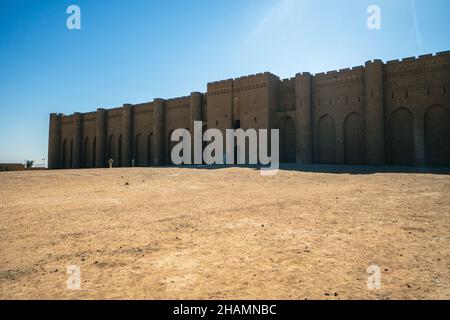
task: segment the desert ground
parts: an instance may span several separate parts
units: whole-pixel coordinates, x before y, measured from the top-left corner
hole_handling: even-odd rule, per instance
[[[12,172],[0,172],[0,299],[299,299],[450,299],[450,175],[444,173],[358,172],[316,172],[287,169],[274,176],[261,176],[258,170],[250,168],[194,169],[188,168],[106,169]],[[67,288],[67,268],[71,265],[79,266],[81,274],[81,287],[77,290]],[[381,289],[369,290],[367,268],[372,265],[381,267]]]

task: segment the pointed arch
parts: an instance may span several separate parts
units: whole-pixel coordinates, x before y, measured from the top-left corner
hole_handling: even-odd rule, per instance
[[[153,166],[154,164],[154,156],[153,149],[154,151],[153,144],[153,133],[151,133],[148,135],[147,146],[147,165],[149,166]]]
[[[169,133],[168,138],[168,142],[167,147],[168,145],[167,152],[168,150],[167,157],[167,162],[169,165],[173,165],[171,157],[171,152],[173,148],[177,143],[176,141],[171,141],[171,137],[174,130],[171,130]]]
[[[118,150],[117,157],[118,161],[117,162],[117,166],[120,167],[122,166],[122,135],[120,135],[118,141]]]
[[[336,164],[336,157],[335,134],[335,127],[333,118],[328,113],[319,119],[317,129],[318,157],[318,162],[321,164]]]
[[[362,116],[358,113],[354,112],[348,115],[344,122],[344,160],[346,164],[355,165],[359,165],[364,164],[365,160],[365,150],[364,146],[365,141],[364,130],[364,124]]]
[[[113,166],[117,166],[118,161],[115,141],[114,135],[110,135],[108,139],[108,145],[107,158],[108,162],[111,158],[113,161]]]
[[[435,105],[430,107],[429,107],[425,114],[424,120],[425,138],[425,146],[426,164],[432,166],[450,166],[450,110],[442,105]]]
[[[296,163],[296,128],[294,120],[288,116],[284,116],[280,121],[279,127],[280,129],[280,161],[283,163]]]
[[[97,147],[96,142],[96,138],[95,136],[93,140],[92,153],[92,167],[95,168],[96,166],[96,155]]]
[[[87,137],[84,139],[83,146],[83,168],[91,168],[92,166],[92,151],[90,143],[89,137]]]
[[[69,168],[72,168],[73,166],[73,138],[70,143],[70,153]]]
[[[145,160],[145,147],[144,143],[145,143],[144,139],[142,138],[142,134],[138,133],[135,137],[134,141],[133,156],[134,161],[134,165],[138,167],[140,166],[144,166],[146,161]]]
[[[67,139],[64,139],[62,146],[62,168],[66,169],[71,167],[71,155],[69,147],[69,144]]]
[[[414,121],[412,112],[405,108],[398,108],[390,115],[389,124],[389,140],[390,162],[394,165],[414,165],[415,160],[414,137]]]

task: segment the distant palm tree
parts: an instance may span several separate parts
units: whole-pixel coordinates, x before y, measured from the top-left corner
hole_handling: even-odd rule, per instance
[[[26,160],[26,162],[25,167],[28,168],[32,168],[34,163],[34,161],[32,160]]]

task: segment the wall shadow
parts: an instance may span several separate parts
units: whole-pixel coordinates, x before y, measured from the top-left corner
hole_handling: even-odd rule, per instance
[[[356,165],[313,165],[291,164],[280,164],[279,170],[284,171],[294,171],[310,173],[348,174],[362,175],[366,174],[387,173],[410,173],[433,174],[441,174],[450,175],[450,167],[424,167],[402,166],[378,166]],[[258,165],[184,165],[186,166],[179,166],[183,168],[218,170],[228,168],[248,168],[258,170],[262,167]]]

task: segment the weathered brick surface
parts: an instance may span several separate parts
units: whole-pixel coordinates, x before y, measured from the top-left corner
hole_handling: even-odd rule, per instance
[[[71,115],[51,114],[49,130],[49,168],[106,167],[108,159],[112,158],[115,166],[128,166],[133,163],[138,166],[161,165],[169,163],[171,146],[170,135],[173,130],[180,128],[192,129],[194,120],[202,120],[205,128],[219,128],[222,132],[231,128],[280,129],[280,160],[302,163],[368,164],[373,165],[393,164],[398,165],[450,165],[450,51],[385,62],[379,60],[369,61],[362,66],[316,74],[298,73],[294,78],[282,80],[268,72],[249,76],[208,83],[206,94],[195,92],[189,96],[165,100],[157,99],[152,102],[81,114],[77,113]]]

